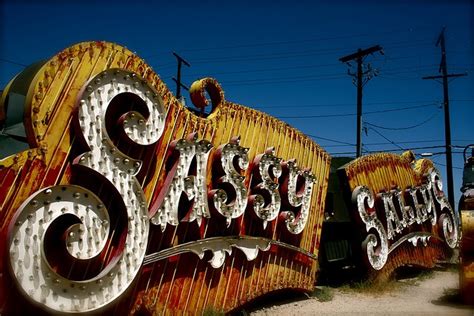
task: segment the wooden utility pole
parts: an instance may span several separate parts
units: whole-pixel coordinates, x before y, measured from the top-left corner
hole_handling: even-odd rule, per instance
[[[421,79],[442,79],[444,99],[444,110],[445,132],[446,165],[448,190],[448,199],[452,207],[455,208],[453,176],[452,153],[451,139],[450,116],[449,105],[448,82],[448,78],[450,78],[466,76],[468,74],[448,74],[446,57],[445,38],[445,28],[444,26],[437,40],[436,46],[440,46],[441,50],[441,60],[439,70],[443,75],[427,76]]]
[[[186,66],[190,67],[190,64],[184,59],[177,54],[178,53],[173,52],[173,54],[177,59],[178,63],[177,68],[177,79],[173,77],[172,79],[175,81],[176,85],[176,98],[179,100],[181,97],[181,88],[182,86],[185,90],[189,90],[185,85],[181,83],[181,69],[183,62]]]
[[[357,63],[357,73],[355,74],[351,73],[348,69],[348,74],[352,76],[357,78],[357,142],[356,157],[360,157],[362,154],[362,143],[361,139],[362,135],[362,93],[363,87],[372,77],[377,75],[377,71],[372,69],[369,64],[366,71],[363,70],[363,61],[366,56],[375,52],[380,51],[383,53],[381,46],[377,45],[363,50],[358,48],[358,51],[352,54],[343,57],[338,60],[344,63],[348,63],[354,59]]]

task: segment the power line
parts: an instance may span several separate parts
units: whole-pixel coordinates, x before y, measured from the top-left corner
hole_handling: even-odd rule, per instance
[[[326,49],[311,50],[291,51],[275,53],[267,53],[247,55],[242,55],[230,57],[223,57],[203,58],[193,59],[193,64],[198,64],[212,63],[225,62],[252,61],[280,59],[284,59],[298,57],[329,55],[333,53],[337,53],[346,49],[348,49],[347,45],[346,47],[342,47]],[[386,45],[386,49],[397,48],[405,48],[423,46],[432,42],[420,40],[416,41],[415,40],[416,44],[412,44],[413,40],[410,41],[404,41],[392,43],[392,44],[403,43],[411,43],[408,45],[400,45],[394,46]]]
[[[28,65],[21,63],[13,61],[8,59],[0,58],[0,61],[7,63],[8,63],[24,67],[27,67]]]
[[[315,115],[293,116],[276,116],[277,118],[282,119],[296,119],[317,118],[338,117],[356,116],[358,114],[356,113],[346,113],[344,114],[337,114]],[[401,111],[409,110],[431,106],[435,105],[433,104],[425,104],[423,105],[408,107],[381,110],[364,112],[363,115],[368,115],[381,113],[385,113]]]
[[[270,77],[255,79],[232,80],[228,81],[224,80],[221,81],[222,84],[234,86],[237,85],[250,85],[276,83],[282,83],[304,81],[316,80],[329,79],[337,79],[345,77],[339,73],[329,73],[325,74],[312,75],[289,76],[275,77]]]
[[[341,76],[340,73],[334,73],[332,74],[326,74],[312,75],[290,76],[280,77],[276,78],[274,77],[268,78],[252,79],[240,80],[222,81],[223,84],[229,84],[246,82],[250,83],[254,83],[262,81],[277,81],[283,79],[283,80],[304,79],[309,79],[313,78],[318,79],[323,78],[328,78],[336,76]]]
[[[345,77],[337,73],[327,73],[329,74],[319,75],[321,74],[315,75],[293,76],[285,76],[276,78],[274,77],[270,77],[255,79],[250,79],[236,80],[226,81],[224,80],[220,82],[228,86],[257,85],[271,84],[282,83],[296,82],[309,81],[328,80],[339,79]],[[394,71],[393,74],[397,74]]]
[[[306,78],[296,79],[284,80],[286,79],[278,80],[270,80],[262,81],[262,80],[255,82],[250,82],[246,80],[236,81],[232,83],[228,83],[222,82],[227,86],[245,86],[252,85],[252,86],[256,85],[277,84],[285,83],[302,82],[318,81],[323,80],[332,80],[344,78],[346,76],[339,75],[335,75],[333,76],[322,77]]]
[[[436,162],[435,159],[439,157],[436,157],[432,159],[436,164],[444,167],[448,167],[447,166],[446,164],[439,163],[441,162]],[[452,166],[452,169],[463,170],[463,168]]]
[[[389,139],[378,131],[370,127],[368,129],[372,130],[373,131],[386,140],[392,144],[400,149],[405,151],[407,149],[405,149],[396,143]]]
[[[398,142],[398,144],[409,144],[426,143],[441,142],[445,140],[420,140],[418,141],[406,141]],[[336,140],[330,139],[330,141],[342,143],[338,145],[324,145],[324,147],[342,147],[353,146],[356,144],[347,143],[346,145],[345,142],[340,142]],[[364,145],[371,146],[388,145],[392,143],[386,142],[376,142],[374,143],[367,143]],[[451,147],[456,148],[465,148],[465,146],[456,146],[454,145]],[[455,140],[458,141],[462,141],[471,142],[471,140]],[[443,146],[445,145],[441,146],[439,147],[445,147]],[[310,136],[312,135],[307,135]]]
[[[327,64],[305,65],[300,65],[289,67],[265,68],[261,68],[252,70],[250,69],[244,70],[230,71],[226,71],[207,73],[188,73],[187,76],[209,76],[233,74],[251,73],[268,72],[286,70],[302,69],[315,68],[325,68],[335,66],[340,66],[340,63],[329,63]],[[406,73],[410,73],[416,70],[424,70],[436,65],[437,64],[428,64],[424,65],[420,65],[416,67],[411,66],[407,67],[387,68],[384,71],[396,70],[405,69],[407,71],[393,72],[390,74]]]
[[[375,102],[367,102],[364,104],[371,105],[375,105],[396,104],[424,104],[439,105],[439,102],[435,100],[434,101],[430,100],[421,100],[417,101],[397,101]],[[325,107],[337,107],[354,106],[354,103],[336,103],[332,104],[318,104],[296,105],[292,105],[291,108],[302,108]],[[256,109],[267,109],[283,108],[287,109],[290,107],[287,105],[282,105],[280,106],[260,106]]]
[[[247,73],[268,72],[272,71],[289,70],[298,69],[319,68],[323,68],[333,66],[338,66],[341,64],[339,63],[329,63],[331,64],[327,64],[305,65],[301,65],[290,67],[265,68],[256,69],[252,70],[243,70],[231,71],[213,72],[212,75],[234,74]],[[210,74],[206,73],[192,73],[187,75],[191,76],[207,76]]]
[[[409,27],[393,29],[388,31],[364,33],[360,34],[345,35],[328,37],[319,37],[298,39],[294,40],[280,41],[271,41],[265,42],[259,41],[258,43],[252,42],[248,43],[244,43],[236,45],[222,45],[211,47],[201,47],[189,48],[189,46],[186,48],[180,49],[181,52],[195,52],[216,51],[233,49],[238,48],[252,48],[268,46],[273,46],[291,44],[302,43],[306,43],[346,39],[350,38],[351,39],[359,37],[376,36],[380,35],[393,34],[394,32],[401,33],[415,33],[416,31],[432,29],[435,25],[431,26],[422,25],[424,26]],[[163,52],[155,54],[144,56],[147,58],[153,57],[162,54],[169,53],[164,51]],[[461,23],[457,27],[464,27]],[[450,27],[456,28],[456,25]]]
[[[373,124],[368,122],[364,122],[364,124],[377,128],[387,130],[404,130],[416,128],[421,126],[427,123],[432,120],[437,116],[438,116],[440,112],[438,111],[437,111],[427,119],[417,124],[409,126],[395,128],[391,127],[386,127],[378,125]]]
[[[375,32],[359,34],[351,35],[345,35],[329,37],[303,38],[305,39],[282,41],[275,41],[252,43],[247,43],[235,45],[222,45],[215,47],[203,47],[180,49],[181,52],[195,52],[204,51],[223,50],[239,48],[250,48],[279,45],[301,43],[316,42],[352,38],[361,37],[382,35],[389,34],[393,34],[393,32],[405,32],[412,33],[415,29],[417,30],[430,29],[430,27],[424,26],[417,27],[412,27],[393,30],[374,33]],[[148,58],[156,56],[161,53],[145,56]]]
[[[341,144],[344,144],[346,146],[354,146],[356,145],[348,142],[347,142],[336,140],[319,136],[312,135],[310,134],[305,134],[308,136],[312,138],[318,139],[325,140]]]

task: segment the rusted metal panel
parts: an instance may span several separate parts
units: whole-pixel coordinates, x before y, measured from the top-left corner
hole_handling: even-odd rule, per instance
[[[125,314],[143,313],[201,313],[207,308],[228,312],[259,296],[280,289],[312,290],[318,268],[317,259],[329,169],[330,157],[325,151],[301,133],[282,122],[265,114],[226,100],[222,89],[215,79],[204,78],[191,86],[191,98],[197,107],[212,106],[210,115],[203,118],[184,107],[143,60],[119,45],[102,42],[86,42],[67,48],[44,64],[33,78],[25,101],[25,127],[30,150],[0,160],[1,245],[0,310],[6,313],[29,312],[39,307],[48,311],[81,312],[88,311]],[[205,91],[210,95],[210,103],[205,98]]]
[[[369,278],[380,281],[389,278],[394,271],[401,266],[410,265],[425,267],[432,267],[440,260],[447,260],[457,246],[460,237],[459,226],[459,219],[444,195],[440,175],[430,160],[422,159],[415,161],[412,152],[406,152],[400,156],[386,153],[374,154],[359,158],[341,167],[339,172],[353,223],[357,226],[358,238],[356,242],[361,262],[364,266]]]

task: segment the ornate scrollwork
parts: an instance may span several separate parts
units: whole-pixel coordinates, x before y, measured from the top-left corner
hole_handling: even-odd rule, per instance
[[[194,253],[202,259],[207,251],[211,251],[213,256],[209,261],[214,268],[220,268],[225,260],[226,253],[230,255],[233,247],[240,249],[245,255],[248,261],[254,260],[258,255],[259,251],[268,251],[274,245],[298,253],[302,254],[313,260],[318,260],[318,256],[303,249],[286,243],[271,239],[258,237],[246,236],[228,236],[226,237],[213,237],[200,240],[196,242],[190,242],[162,250],[158,252],[147,255],[144,260],[144,265],[150,264],[174,256],[190,252]]]
[[[459,233],[459,220],[450,204],[447,198],[444,194],[442,190],[443,186],[438,170],[434,169],[430,172],[429,176],[432,187],[433,196],[439,204],[442,213],[439,217],[438,222],[440,230],[440,235],[444,236],[446,242],[450,248],[454,248],[458,246],[460,234]]]
[[[380,270],[385,264],[387,260],[389,252],[387,234],[382,224],[375,213],[374,204],[374,196],[368,187],[364,186],[357,186],[352,193],[352,202],[356,205],[360,217],[365,225],[368,235],[363,243],[363,247],[366,251],[368,260],[371,266],[376,270]],[[378,234],[369,233],[373,229]]]
[[[140,184],[135,177],[141,167],[141,163],[121,152],[114,144],[107,131],[106,116],[107,111],[114,98],[125,95],[131,96],[144,106],[139,111],[131,111],[121,116],[124,133],[131,142],[141,145],[148,145],[157,141],[161,136],[164,125],[164,111],[160,100],[152,88],[139,79],[135,74],[121,70],[107,70],[93,78],[86,86],[80,97],[77,116],[83,140],[90,150],[76,158],[75,162],[111,184],[120,196],[126,211],[124,242],[120,244],[115,257],[107,262],[98,274],[88,279],[72,280],[53,269],[48,260],[44,246],[45,236],[58,233],[51,226],[58,222],[68,225],[64,247],[71,256],[78,260],[91,260],[105,254],[110,235],[107,209],[93,193],[82,187],[71,185],[59,185],[40,190],[32,195],[18,210],[14,224],[10,231],[10,261],[14,276],[20,287],[31,299],[55,312],[83,312],[94,311],[107,305],[123,294],[138,273],[145,254],[149,227],[146,201]],[[130,107],[127,103],[120,111],[129,111]],[[61,236],[52,236],[53,240],[61,240]]]
[[[214,109],[219,105],[225,101],[224,93],[219,83],[215,79],[211,78],[204,78],[193,82],[189,90],[191,99],[194,105],[199,109],[204,109],[205,107],[210,105],[208,100],[206,96],[206,91],[209,95],[212,105],[212,109]]]

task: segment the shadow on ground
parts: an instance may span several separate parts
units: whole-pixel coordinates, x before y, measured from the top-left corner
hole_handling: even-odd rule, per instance
[[[462,309],[471,310],[474,308],[474,306],[467,305],[463,303],[460,292],[460,290],[456,288],[446,288],[448,289],[444,289],[444,293],[443,294],[440,298],[430,301],[435,305],[453,307]]]

